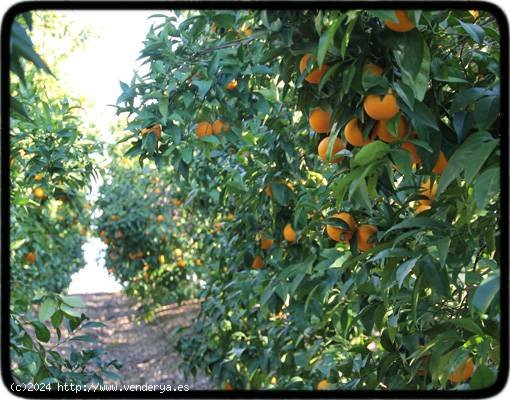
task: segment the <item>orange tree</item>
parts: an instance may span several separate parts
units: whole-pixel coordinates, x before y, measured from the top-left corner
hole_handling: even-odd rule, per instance
[[[82,123],[76,111],[78,103],[65,97],[52,97],[47,95],[47,89],[52,83],[52,78],[36,70],[41,68],[50,73],[49,68],[35,51],[28,32],[32,25],[32,14],[25,14],[13,23],[11,41],[12,55],[10,92],[13,100],[10,123],[10,290],[10,353],[13,378],[18,382],[29,382],[48,385],[65,382],[79,384],[100,380],[103,373],[113,375],[108,369],[112,363],[103,360],[104,349],[98,348],[81,349],[72,346],[67,356],[57,351],[62,342],[95,342],[96,336],[81,333],[83,328],[94,328],[102,325],[89,319],[78,309],[84,306],[80,298],[64,295],[73,274],[84,265],[82,246],[85,242],[90,221],[90,207],[85,198],[91,177],[96,174],[88,154],[98,149],[94,142],[83,137],[79,129]]]
[[[125,292],[140,303],[142,316],[146,319],[152,318],[158,306],[195,297],[200,289],[200,283],[203,267],[198,255],[202,228],[194,221],[188,218],[188,213],[181,205],[181,195],[178,188],[165,182],[165,176],[150,168],[139,170],[119,158],[114,158],[107,171],[108,178],[100,188],[100,195],[95,204],[99,214],[94,222],[98,235],[107,246],[105,260],[107,269],[124,285]]]
[[[214,239],[202,245],[207,275],[201,314],[179,343],[187,373],[203,369],[223,388],[416,389],[483,388],[492,384],[498,372],[500,349],[499,267],[501,259],[499,186],[500,162],[499,28],[493,15],[487,12],[358,10],[344,11],[213,11],[201,10],[167,16],[151,28],[141,55],[151,72],[122,84],[117,113],[128,113],[131,149],[126,154],[153,161],[165,175],[165,184],[178,185],[192,219],[203,224],[223,223]]]

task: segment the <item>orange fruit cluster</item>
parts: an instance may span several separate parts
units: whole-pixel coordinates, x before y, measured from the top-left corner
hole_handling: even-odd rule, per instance
[[[372,238],[378,231],[377,227],[367,224],[363,224],[358,227],[356,222],[352,215],[346,212],[340,212],[332,215],[333,218],[341,219],[349,228],[336,227],[332,225],[326,225],[326,232],[331,239],[337,242],[341,242],[348,245],[351,240],[353,235],[357,230],[357,249],[363,252],[367,251],[374,247],[375,244]]]

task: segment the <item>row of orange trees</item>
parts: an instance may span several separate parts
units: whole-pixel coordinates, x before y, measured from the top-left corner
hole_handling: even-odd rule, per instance
[[[10,336],[10,360],[12,377],[18,383],[37,383],[41,389],[47,390],[57,383],[82,384],[101,381],[106,374],[111,378],[117,376],[109,369],[120,366],[115,362],[105,360],[103,348],[91,346],[84,347],[82,343],[95,343],[97,336],[82,333],[101,326],[99,322],[90,321],[80,310],[84,305],[79,297],[65,295],[72,275],[84,265],[82,246],[85,242],[91,215],[91,207],[86,200],[91,178],[97,175],[89,155],[99,149],[92,138],[88,139],[82,130],[84,125],[78,112],[79,102],[64,96],[49,68],[34,48],[30,35],[32,30],[42,30],[47,23],[55,20],[55,15],[50,13],[29,13],[20,15],[12,25],[11,44],[11,112],[9,137],[10,143],[10,302],[9,306]],[[60,351],[61,343],[71,343],[66,354]]]
[[[500,88],[499,29],[494,16],[483,11],[446,10],[252,11],[202,10],[157,17],[140,54],[151,71],[122,84],[117,113],[128,115],[127,155],[156,162],[163,187],[179,188],[179,211],[187,222],[167,228],[171,237],[182,235],[197,244],[203,271],[202,309],[194,325],[184,331],[179,346],[187,373],[203,370],[225,389],[287,388],[292,389],[478,389],[494,384],[500,361],[499,265],[501,260],[499,185],[500,163]],[[160,232],[143,237],[143,249],[152,258],[159,252],[151,247]],[[157,278],[148,277],[152,294],[161,291]],[[136,245],[118,250],[128,254]],[[169,240],[167,252],[178,245]]]
[[[123,286],[127,294],[140,304],[139,315],[146,320],[152,319],[158,306],[198,297],[198,293],[203,282],[202,250],[207,233],[201,224],[189,218],[187,209],[181,207],[182,197],[177,186],[167,182],[165,175],[152,168],[141,168],[123,159],[117,154],[106,171],[108,178],[101,187],[99,199],[94,203],[97,214],[94,223],[100,238],[107,246],[105,260],[107,269]]]

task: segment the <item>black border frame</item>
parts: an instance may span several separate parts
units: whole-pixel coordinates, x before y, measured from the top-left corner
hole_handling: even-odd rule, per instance
[[[479,398],[497,395],[507,384],[509,363],[509,298],[508,294],[509,280],[508,268],[509,250],[508,224],[509,220],[509,80],[509,30],[508,21],[504,13],[497,5],[481,1],[387,1],[383,2],[365,1],[317,1],[311,2],[299,1],[187,1],[100,1],[30,1],[18,3],[9,8],[3,17],[1,28],[1,130],[1,162],[0,166],[1,198],[1,305],[1,371],[3,384],[13,395],[28,398],[155,398],[159,397],[186,398],[386,398]],[[396,2],[401,9],[479,9],[493,14],[498,23],[501,35],[501,55],[500,59],[501,81],[502,150],[501,157],[501,212],[502,220],[500,246],[502,252],[500,296],[501,306],[501,360],[497,378],[493,385],[483,389],[459,391],[436,390],[430,391],[412,391],[408,390],[394,391],[357,390],[353,391],[297,391],[271,390],[223,391],[219,390],[160,392],[125,391],[88,393],[84,392],[46,392],[12,391],[11,386],[14,382],[11,375],[9,352],[9,303],[10,285],[9,262],[10,255],[9,222],[10,194],[9,135],[10,103],[9,89],[10,57],[9,46],[10,30],[15,17],[22,12],[41,10],[102,10],[107,11],[124,10],[205,9],[241,9],[283,8],[296,10],[303,9],[350,9],[354,8],[373,9],[396,9]]]

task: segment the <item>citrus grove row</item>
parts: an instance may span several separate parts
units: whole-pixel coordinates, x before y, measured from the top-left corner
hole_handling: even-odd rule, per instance
[[[9,353],[12,378],[17,382],[53,385],[60,383],[86,384],[118,377],[112,370],[121,367],[116,361],[109,360],[101,346],[83,347],[84,343],[96,343],[97,336],[92,332],[103,324],[89,319],[80,309],[85,305],[79,297],[65,295],[73,274],[84,266],[82,247],[90,233],[92,205],[86,200],[92,178],[96,178],[99,171],[92,158],[102,150],[92,129],[86,126],[79,111],[82,105],[80,101],[66,95],[56,78],[57,66],[65,56],[49,48],[43,53],[54,62],[48,65],[35,49],[31,37],[33,31],[47,33],[50,42],[57,37],[64,37],[70,24],[53,13],[43,13],[25,13],[18,16],[12,26],[10,45],[11,51],[9,156],[10,244]],[[76,49],[81,48],[84,40],[73,38]],[[64,343],[69,344],[67,353],[59,351]],[[45,389],[49,386],[38,386]]]
[[[221,389],[375,389],[379,390],[476,389],[491,386],[497,378],[500,353],[499,263],[500,257],[499,168],[500,144],[499,29],[491,13],[471,10],[228,11],[202,10],[155,16],[140,56],[149,72],[135,75],[129,84],[121,82],[122,92],[117,101],[117,114],[127,117],[126,131],[118,146],[126,157],[135,157],[144,169],[135,168],[141,182],[123,173],[112,177],[98,205],[104,212],[97,232],[107,231],[109,250],[125,257],[109,262],[115,276],[144,278],[143,288],[136,287],[141,302],[163,303],[175,296],[183,298],[187,286],[202,300],[200,314],[192,326],[180,330],[179,348],[186,373],[206,372]],[[123,239],[112,237],[121,222]]]

